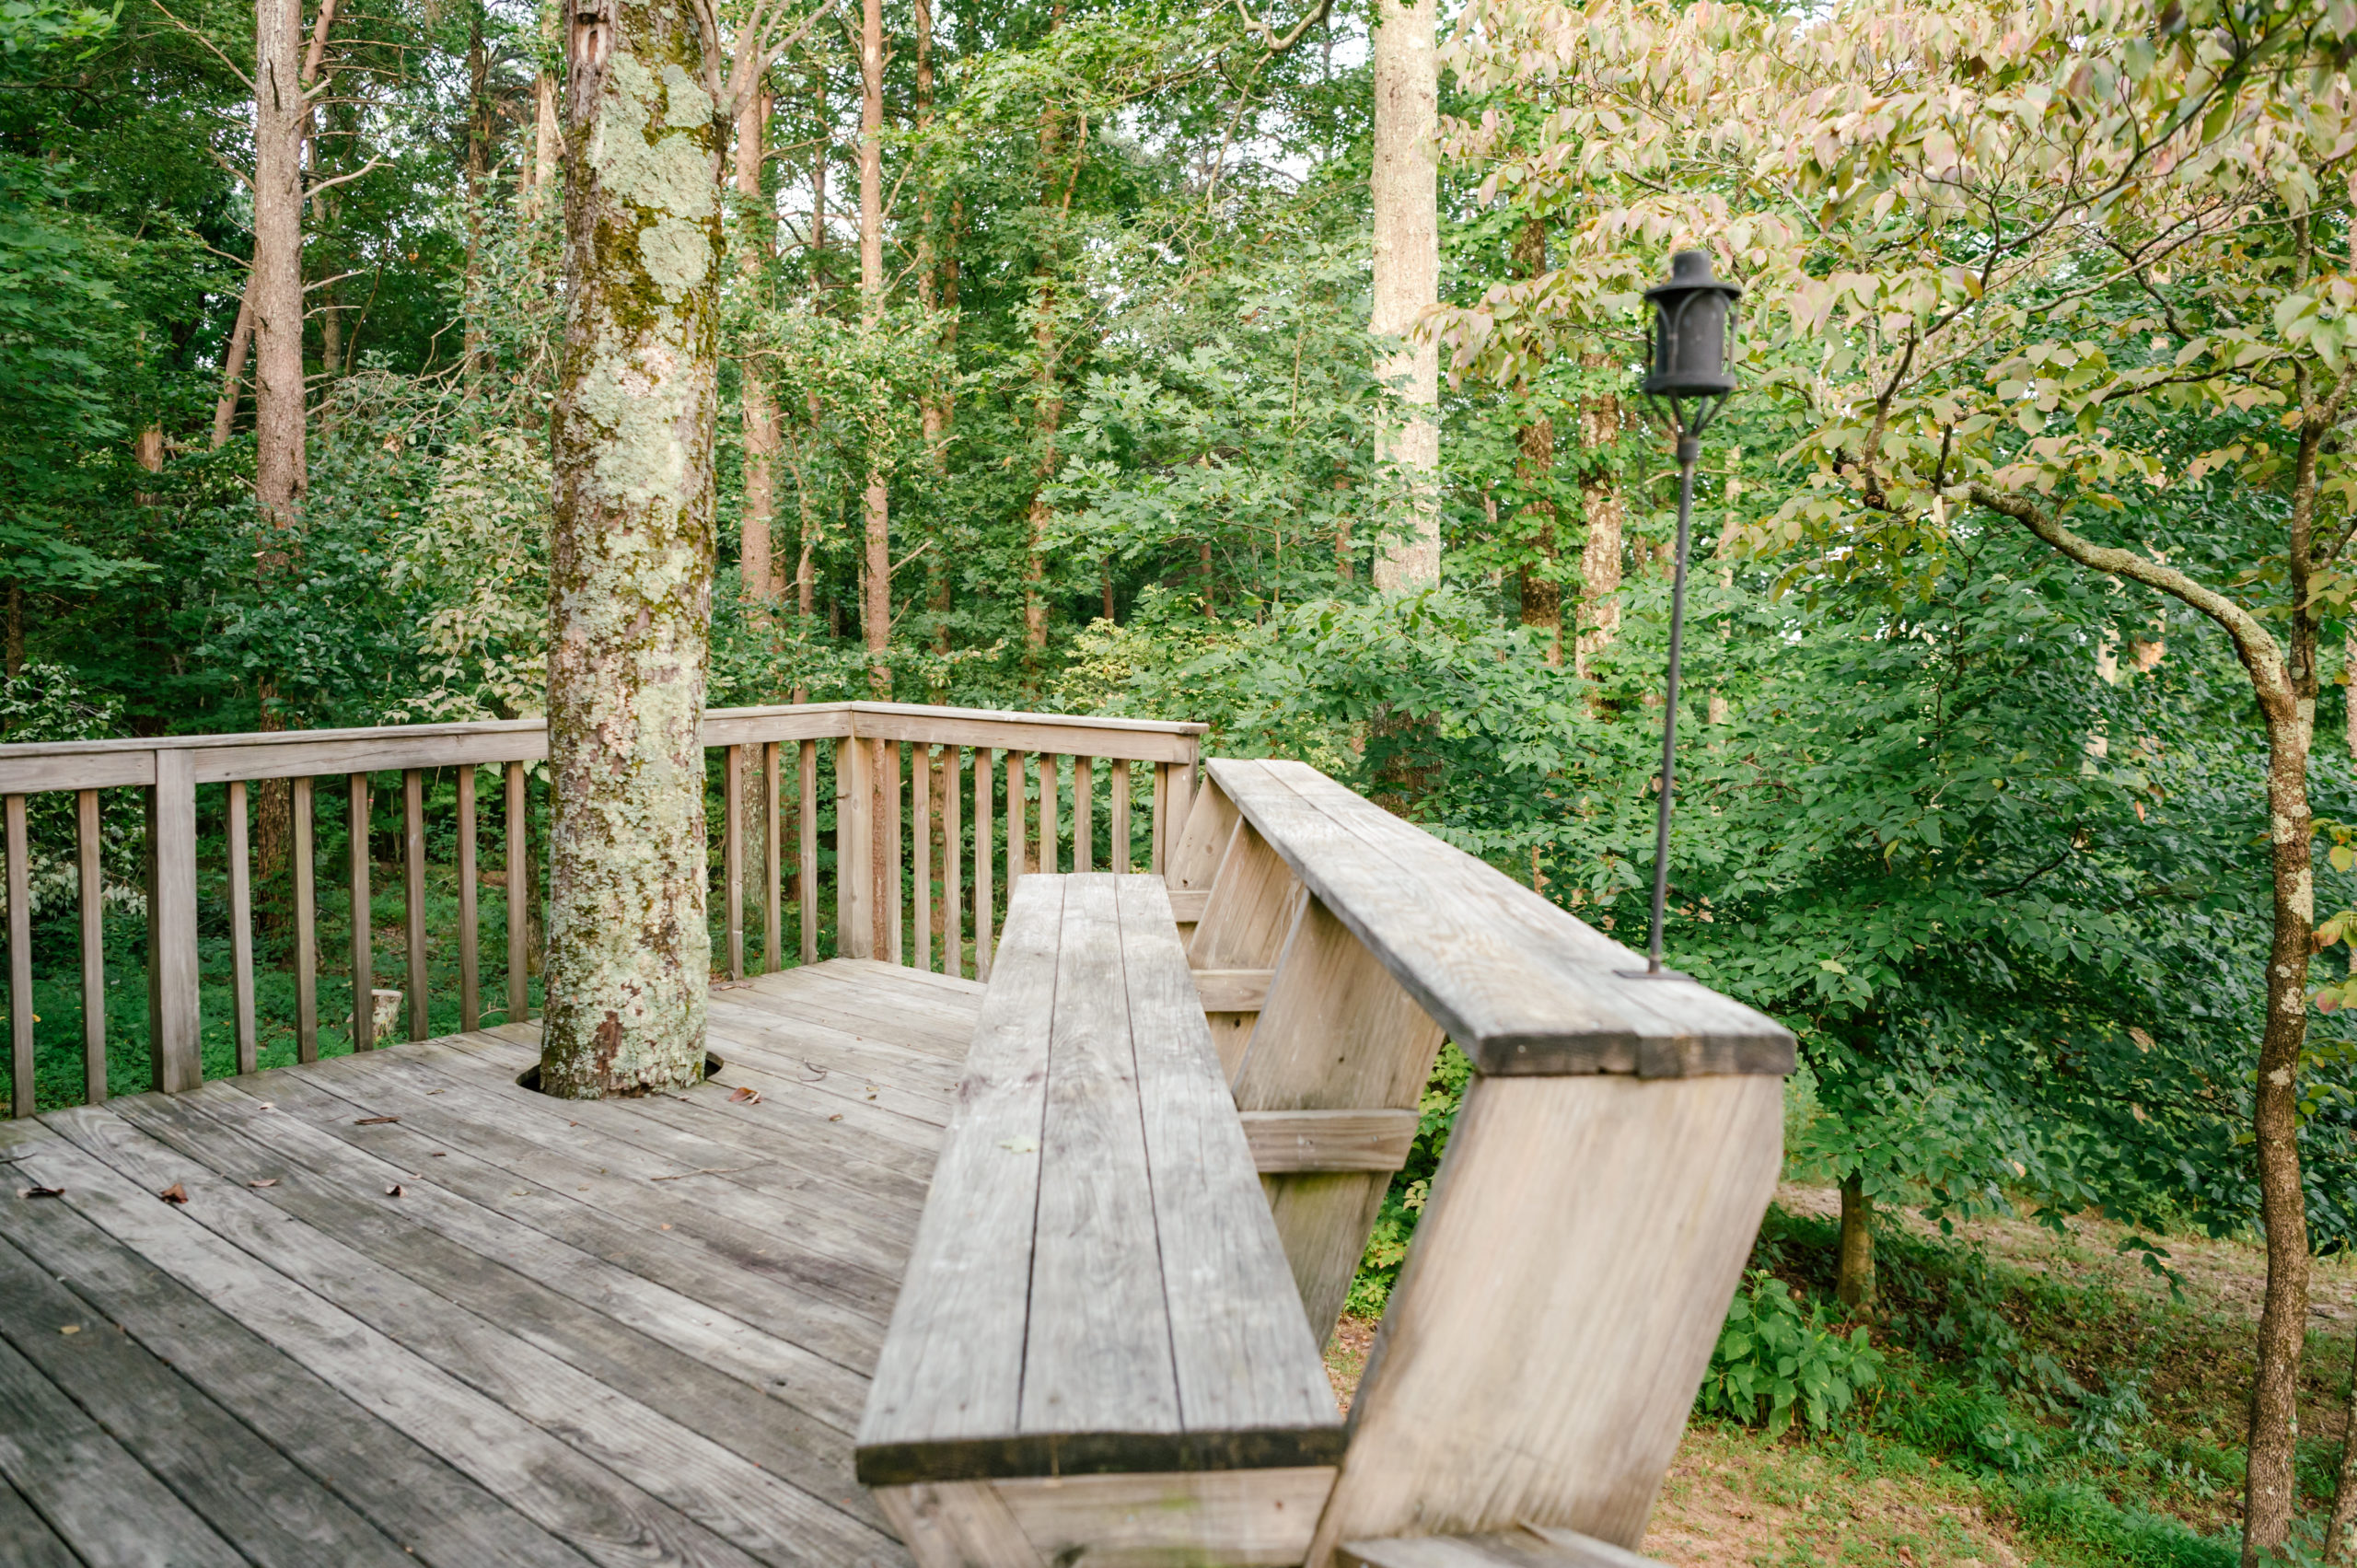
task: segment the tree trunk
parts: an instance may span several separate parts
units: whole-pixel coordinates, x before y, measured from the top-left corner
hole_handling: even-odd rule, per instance
[[[482,219],[489,198],[486,180],[492,128],[487,80],[489,63],[483,30],[484,10],[482,0],[473,0],[469,8],[469,41],[466,61],[469,87],[469,105],[465,155],[466,242],[463,304],[465,372],[471,377],[485,368],[484,341],[482,331]]]
[[[1547,663],[1554,668],[1562,662],[1562,587],[1553,573],[1558,556],[1557,517],[1552,500],[1538,499],[1526,504],[1521,514],[1537,524],[1531,545],[1535,559],[1518,573],[1521,622],[1548,637]],[[1551,481],[1555,438],[1552,418],[1542,413],[1517,430],[1517,480],[1526,492],[1538,491]],[[1515,271],[1522,278],[1534,279],[1543,274],[1547,265],[1547,230],[1544,219],[1533,218],[1526,221],[1512,250]]]
[[[781,441],[777,412],[762,363],[749,354],[740,362],[740,415],[743,447],[743,499],[740,518],[740,595],[755,625],[770,625],[771,605],[778,592],[772,558],[775,509],[775,470]],[[742,230],[737,261],[746,279],[758,281],[774,252],[774,225],[762,185],[766,127],[774,99],[762,89],[750,95],[738,119],[735,156],[735,186],[739,196]]]
[[[713,437],[716,398],[719,132],[694,10],[682,0],[603,0],[602,12],[576,6],[568,41],[565,333],[556,415],[548,711],[553,813],[543,1091],[573,1098],[684,1088],[702,1078],[710,965],[702,714],[707,684],[714,542]]]
[[[860,160],[860,251],[863,322],[868,333],[880,332],[884,301],[880,163],[883,61],[881,0],[864,0],[861,34],[862,99]],[[889,655],[891,604],[888,492],[883,470],[884,453],[870,450],[862,503],[866,566],[863,624],[870,663],[870,687],[877,699],[889,701],[893,691]]]
[[[306,485],[301,206],[303,202],[301,156],[304,107],[298,78],[302,53],[301,0],[256,0],[254,252],[248,296],[251,305],[256,371],[257,500],[265,514],[282,525],[292,523]]]
[[[1581,555],[1582,609],[1574,657],[1575,671],[1583,678],[1593,679],[1593,660],[1612,644],[1620,620],[1617,594],[1621,582],[1624,508],[1615,478],[1591,459],[1588,476],[1581,484],[1586,531]],[[1622,415],[1619,397],[1606,392],[1583,402],[1580,419],[1581,445],[1588,453],[1596,453],[1619,443]],[[1582,361],[1590,369],[1600,369],[1610,362],[1603,355],[1589,355]]]
[[[254,293],[250,273],[240,297],[238,309],[230,339],[224,352],[222,388],[216,401],[211,436],[211,448],[217,449],[227,443],[233,434],[244,369],[251,341],[251,308]]]
[[[1387,592],[1437,586],[1440,575],[1439,518],[1434,480],[1439,452],[1436,341],[1408,338],[1423,310],[1437,301],[1437,71],[1435,43],[1436,0],[1377,0],[1374,44],[1373,222],[1373,333],[1397,343],[1377,361],[1377,377],[1395,387],[1403,403],[1395,424],[1379,433],[1378,457],[1399,466],[1411,491],[1405,513],[1375,571],[1377,588]]]
[[[536,217],[545,209],[549,190],[556,180],[562,148],[562,135],[557,106],[557,81],[553,75],[543,71],[536,77],[535,136],[532,172],[532,194],[528,206],[529,215]]]
[[[1840,1182],[1840,1210],[1837,1297],[1857,1316],[1871,1316],[1876,1305],[1877,1292],[1872,1228],[1872,1199],[1864,1192],[1862,1178],[1854,1173]]]
[[[2309,1246],[2296,1138],[2299,1121],[2295,1079],[2305,1031],[2306,987],[2314,918],[2312,850],[2313,824],[2306,786],[2315,702],[2312,689],[2270,718],[2268,789],[2271,821],[2274,919],[2269,970],[2268,1009],[2255,1084],[2254,1127],[2268,1268],[2251,1401],[2244,1560],[2249,1565],[2287,1539],[2296,1505],[2295,1444],[2298,1384],[2308,1318]],[[2313,681],[2314,625],[2305,613],[2294,616],[2292,668],[2294,691]],[[2311,673],[2306,683],[2299,679],[2304,663]]]

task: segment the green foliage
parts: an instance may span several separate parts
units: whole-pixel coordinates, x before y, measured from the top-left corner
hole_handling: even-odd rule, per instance
[[[2240,1544],[2232,1539],[2200,1536],[2177,1519],[2134,1507],[2123,1507],[2093,1486],[2082,1483],[2024,1486],[2013,1495],[2013,1506],[2026,1534],[2042,1544],[2091,1549],[2103,1561],[2141,1568],[2232,1568],[2240,1562]]]
[[[1752,1273],[1736,1292],[1701,1387],[1697,1407],[1780,1436],[1797,1418],[1812,1432],[1825,1432],[1849,1412],[1858,1395],[1877,1382],[1884,1362],[1863,1325],[1842,1332],[1822,1302],[1800,1303],[1786,1283],[1762,1271]]]

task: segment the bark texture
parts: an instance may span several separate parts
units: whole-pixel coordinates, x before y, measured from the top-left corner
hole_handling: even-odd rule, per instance
[[[1853,1175],[1841,1181],[1837,1297],[1855,1314],[1870,1316],[1876,1303],[1877,1288],[1872,1229],[1872,1199],[1863,1191],[1862,1179]]]
[[[783,589],[773,560],[773,532],[776,509],[775,473],[781,441],[777,411],[761,360],[749,355],[740,364],[740,416],[743,448],[743,498],[740,517],[740,595],[757,626],[770,623],[772,604]],[[749,279],[758,279],[773,253],[774,223],[762,185],[766,126],[774,99],[766,90],[750,95],[737,121],[735,157],[735,188],[740,199],[739,271]]]
[[[303,52],[300,0],[256,0],[254,252],[248,291],[254,346],[257,447],[257,500],[266,514],[281,523],[291,522],[305,488],[305,404],[301,263],[302,145],[305,111],[299,78]]]
[[[1620,621],[1618,592],[1621,583],[1624,538],[1624,507],[1615,476],[1596,464],[1592,455],[1613,447],[1620,439],[1622,416],[1619,397],[1605,393],[1582,403],[1579,437],[1591,465],[1581,485],[1586,531],[1581,556],[1581,611],[1574,659],[1576,672],[1585,678],[1592,676],[1592,661],[1615,640]],[[1583,362],[1594,369],[1606,363],[1601,356],[1592,356]]]
[[[1395,591],[1437,585],[1440,574],[1439,515],[1432,476],[1438,465],[1437,343],[1409,337],[1424,309],[1437,300],[1437,71],[1435,40],[1436,0],[1377,0],[1373,60],[1375,106],[1371,187],[1374,223],[1372,331],[1377,337],[1400,341],[1377,361],[1377,377],[1399,389],[1399,421],[1382,434],[1378,456],[1401,467],[1411,482],[1410,499],[1394,540],[1374,565],[1378,589]]]
[[[701,1078],[711,957],[701,719],[706,689],[713,563],[720,134],[692,8],[683,0],[596,0],[574,10],[565,110],[567,319],[556,421],[549,714],[553,814],[543,1089],[583,1098],[687,1086]]]

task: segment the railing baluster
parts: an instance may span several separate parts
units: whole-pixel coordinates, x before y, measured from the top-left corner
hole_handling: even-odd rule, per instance
[[[306,1063],[316,1062],[319,1054],[317,980],[318,969],[314,825],[314,788],[311,777],[300,776],[291,779],[292,867],[296,954],[297,1061]]]
[[[796,900],[801,961],[807,965],[816,963],[819,923],[817,770],[817,741],[805,739],[799,746],[797,808],[798,821],[798,862]]]
[[[1192,780],[1191,764],[1176,763],[1167,765],[1170,776],[1167,819],[1157,819],[1157,831],[1163,835],[1169,854],[1176,854],[1190,812]]]
[[[835,747],[836,833],[836,896],[837,957],[871,958],[874,944],[870,911],[873,896],[873,866],[870,844],[870,743],[857,738],[839,739]]]
[[[762,777],[764,867],[765,972],[777,972],[784,968],[782,954],[783,875],[780,744],[769,741],[761,747]]]
[[[352,1017],[352,1048],[354,1052],[374,1050],[374,996],[369,844],[369,777],[365,772],[347,774],[348,813],[348,877],[351,909],[350,947],[354,1006]]]
[[[423,813],[423,772],[411,768],[403,773],[403,850],[406,981],[408,992],[409,1038],[413,1042],[430,1038],[430,1024],[424,900],[424,841]]]
[[[188,751],[173,749],[155,752],[155,785],[148,791],[150,1038],[152,1087],[168,1094],[194,1089],[202,1084],[201,1026],[196,916],[196,835],[192,763]]]
[[[230,781],[226,789],[226,852],[228,860],[232,962],[234,1037],[237,1074],[249,1075],[258,1070],[251,889],[248,820],[248,787],[244,781]]]
[[[741,747],[724,747],[724,891],[728,978],[733,981],[744,980],[743,883],[743,788]]]
[[[932,944],[933,899],[932,887],[932,864],[933,746],[919,744],[912,747],[911,755],[911,838],[913,866],[912,911],[914,925],[914,950],[911,961],[913,968],[933,970]]]
[[[882,862],[882,883],[879,908],[884,913],[884,961],[897,964],[903,962],[904,915],[901,865],[902,788],[902,749],[900,742],[894,740],[881,744],[879,761],[883,817],[878,841]]]
[[[1156,875],[1165,875],[1166,841],[1165,827],[1168,818],[1168,804],[1171,764],[1156,763],[1154,771],[1151,805],[1152,819],[1149,825],[1150,872]]]
[[[76,803],[83,1027],[87,1104],[103,1104],[108,1093],[106,979],[103,948],[102,828],[99,791],[93,789],[78,790]]]
[[[960,900],[962,858],[960,772],[958,765],[958,747],[953,743],[945,748],[941,767],[942,795],[943,889],[942,918],[943,963],[941,972],[955,977],[964,974],[964,962]]]
[[[993,943],[993,752],[990,748],[977,747],[972,751],[974,842],[972,860],[974,881],[975,979],[987,981],[991,971]]]
[[[1026,788],[1024,753],[1011,750],[1006,753],[1006,786],[1005,820],[1006,896],[1011,900],[1017,882],[1026,870]]]
[[[526,901],[526,767],[521,761],[506,762],[503,777],[505,818],[504,873],[506,935],[506,1023],[521,1023],[528,1018],[528,911]]]
[[[459,889],[459,943],[460,975],[460,1031],[472,1032],[481,1027],[476,817],[476,769],[469,762],[457,769],[458,819],[457,863]]]
[[[1093,870],[1093,759],[1084,755],[1074,758],[1074,782],[1073,870],[1076,873],[1087,873]]]
[[[29,922],[29,854],[26,797],[17,793],[5,796],[11,1074],[11,1115],[18,1120],[35,1115],[37,1109],[35,1050]]]
[[[1060,808],[1059,804],[1059,767],[1062,756],[1043,753],[1039,756],[1039,796],[1037,868],[1043,873],[1053,874],[1059,870]]]
[[[1112,761],[1109,792],[1110,798],[1110,842],[1109,868],[1119,874],[1131,874],[1133,863],[1131,838],[1131,790],[1130,763],[1125,758]]]

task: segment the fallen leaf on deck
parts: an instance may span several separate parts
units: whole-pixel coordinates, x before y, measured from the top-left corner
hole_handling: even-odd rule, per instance
[[[77,1324],[61,1325],[58,1331],[63,1335],[69,1335],[75,1334],[81,1331],[81,1325]]]
[[[374,1125],[396,1123],[400,1120],[398,1116],[377,1116],[354,1120],[354,1125]]]
[[[749,1086],[741,1086],[735,1089],[729,1098],[731,1102],[751,1104],[760,1102],[761,1098],[758,1090]]]
[[[247,1184],[252,1189],[265,1189],[277,1186],[279,1179],[253,1179]]]
[[[749,980],[743,981],[725,981],[713,982],[710,989],[714,991],[722,991],[738,989],[750,989],[753,983]]]
[[[397,1183],[389,1186],[386,1190],[386,1195],[399,1198],[404,1195],[404,1190],[402,1186]]]
[[[1001,1141],[1000,1146],[1012,1152],[1022,1154],[1035,1152],[1039,1149],[1039,1142],[1034,1138],[1024,1136],[1018,1136]]]
[[[184,1204],[190,1200],[183,1185],[177,1182],[159,1192],[159,1197],[164,1201],[177,1204]]]
[[[835,1121],[841,1121],[843,1118],[842,1113],[835,1113],[830,1115],[828,1119],[830,1122]]]
[[[27,1199],[53,1198],[64,1195],[64,1189],[35,1186],[19,1190],[19,1196]]]

